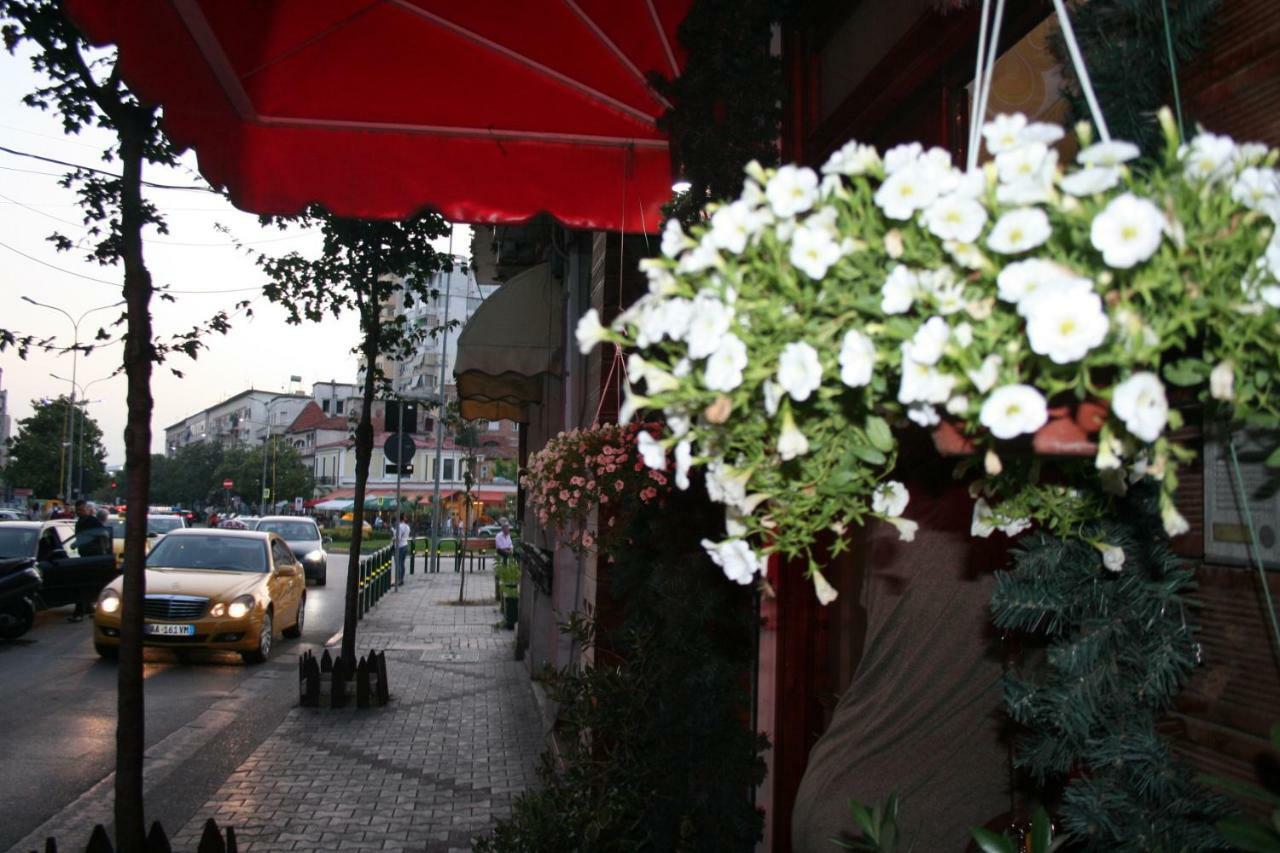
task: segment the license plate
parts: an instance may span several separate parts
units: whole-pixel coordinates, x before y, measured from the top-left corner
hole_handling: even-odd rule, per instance
[[[191,624],[151,624],[149,623],[145,625],[145,633],[152,635],[173,636],[190,636],[195,634],[195,626]]]

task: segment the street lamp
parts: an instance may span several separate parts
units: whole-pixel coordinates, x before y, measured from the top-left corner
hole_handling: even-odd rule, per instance
[[[79,415],[80,427],[78,443],[77,441],[74,420],[72,424],[70,442],[71,446],[77,448],[76,453],[77,458],[76,471],[76,490],[83,497],[83,458],[85,439],[85,418],[87,414],[86,408],[88,404],[102,402],[101,400],[89,401],[87,391],[95,384],[114,378],[115,373],[91,381],[83,385],[51,372],[50,376],[61,381],[71,382],[81,395],[81,409]],[[73,419],[76,411],[72,408]]]
[[[117,307],[125,304],[124,300],[86,310],[77,318],[59,307],[40,302],[24,295],[22,300],[34,305],[56,311],[64,315],[73,325],[73,368],[71,382],[72,387],[70,405],[67,417],[67,430],[73,440],[74,435],[69,433],[72,427],[72,414],[75,406],[76,378],[79,345],[78,328],[81,321],[91,313]],[[72,453],[72,445],[68,443],[64,497],[70,502],[72,494],[72,467],[74,460]]]

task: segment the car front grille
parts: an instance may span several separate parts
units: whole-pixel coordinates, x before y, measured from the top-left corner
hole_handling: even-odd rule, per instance
[[[146,595],[144,605],[144,617],[153,620],[176,620],[195,619],[201,617],[208,607],[209,598],[200,596],[166,595]]]

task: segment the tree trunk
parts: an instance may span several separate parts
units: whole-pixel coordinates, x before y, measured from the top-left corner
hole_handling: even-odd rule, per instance
[[[127,504],[118,679],[117,753],[114,812],[117,850],[142,850],[144,845],[143,754],[145,745],[142,649],[145,582],[144,573],[149,495],[152,400],[150,382],[154,353],[149,305],[152,291],[151,279],[144,262],[142,239],[143,216],[141,186],[144,137],[152,119],[153,110],[128,109],[119,122],[121,165],[121,227],[127,324],[123,361],[127,379],[127,424],[124,432]]]
[[[349,554],[342,647],[342,656],[354,664],[357,621],[358,576],[361,546],[363,536],[364,502],[373,446],[373,430],[371,420],[372,405],[375,391],[375,374],[379,335],[380,307],[371,296],[368,301],[360,306],[362,311],[369,311],[370,318],[365,324],[365,337],[362,348],[366,364],[361,413],[355,436],[356,472],[351,545]]]

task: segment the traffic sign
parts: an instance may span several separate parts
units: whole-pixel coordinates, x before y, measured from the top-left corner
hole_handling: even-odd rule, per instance
[[[224,479],[222,485],[224,489],[232,489],[234,484],[233,480],[229,479]]]
[[[411,462],[416,451],[416,444],[410,435],[401,432],[389,435],[383,447],[384,453],[388,461],[397,464]]]
[[[268,500],[271,496],[270,492],[271,492],[270,488],[264,488],[262,495],[263,500]]]

